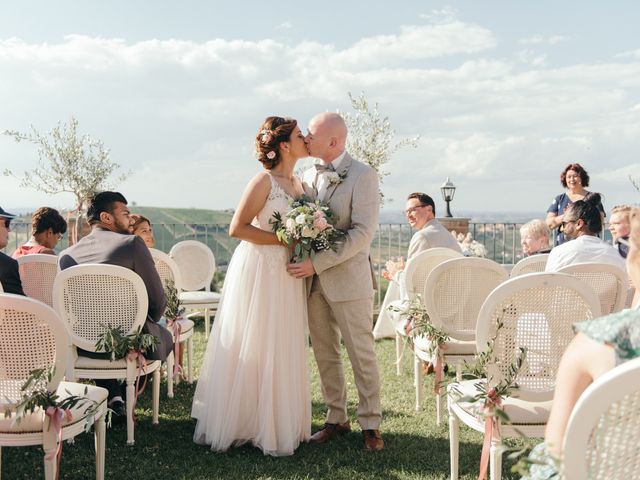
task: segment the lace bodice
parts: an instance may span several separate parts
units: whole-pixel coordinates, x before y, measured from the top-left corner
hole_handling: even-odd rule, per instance
[[[272,217],[274,212],[278,212],[284,217],[287,212],[289,211],[292,198],[273,177],[269,175],[271,182],[271,190],[268,196],[265,204],[251,224],[263,230],[271,232],[273,231],[272,227],[269,221]]]

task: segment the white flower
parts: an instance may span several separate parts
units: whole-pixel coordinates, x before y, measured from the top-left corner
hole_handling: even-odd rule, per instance
[[[293,232],[295,228],[296,224],[295,220],[291,218],[288,218],[286,221],[286,229],[291,232]]]
[[[333,171],[331,172],[327,172],[327,177],[330,184],[337,184],[341,183],[342,179],[338,173]]]
[[[304,225],[306,221],[306,215],[304,214],[300,214],[295,218],[295,222],[299,225]]]

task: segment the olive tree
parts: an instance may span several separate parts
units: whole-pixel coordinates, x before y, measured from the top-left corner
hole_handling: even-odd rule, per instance
[[[3,134],[12,137],[17,142],[25,141],[36,145],[39,159],[36,167],[23,173],[20,186],[33,188],[48,194],[56,194],[66,192],[73,194],[75,198],[74,210],[76,223],[76,238],[79,231],[79,219],[86,206],[87,201],[96,193],[107,188],[107,180],[120,166],[109,159],[109,151],[101,141],[86,134],[81,136],[78,132],[78,120],[72,116],[68,124],[59,124],[49,132],[42,134],[31,124],[31,131],[27,133],[6,129]],[[14,175],[11,171],[5,170],[3,175]]]
[[[379,111],[377,102],[370,108],[363,91],[357,99],[349,92],[349,96],[354,112],[340,112],[346,122],[349,132],[346,149],[357,158],[363,161],[376,170],[382,185],[383,177],[389,174],[383,170],[383,165],[389,162],[392,155],[400,149],[406,147],[417,148],[419,136],[404,139],[394,143],[395,133],[392,128],[388,117],[382,117]],[[380,202],[384,204],[384,195],[380,189]]]

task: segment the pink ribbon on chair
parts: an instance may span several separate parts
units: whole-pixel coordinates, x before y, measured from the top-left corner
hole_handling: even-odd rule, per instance
[[[135,413],[135,409],[137,402],[138,397],[143,393],[146,386],[147,381],[146,372],[146,360],[143,354],[143,350],[130,350],[127,355],[127,360],[137,360],[137,370],[135,384],[135,393],[132,411],[133,420],[136,421]],[[139,379],[142,373],[146,374],[141,388],[139,388]]]
[[[440,384],[442,381],[444,373],[443,351],[447,349],[447,346],[443,344],[440,346],[436,346],[434,368],[434,390],[435,394],[439,395],[441,388]]]
[[[478,480],[485,480],[489,463],[491,442],[493,438],[494,434],[499,438],[499,429],[498,420],[495,415],[487,415],[485,418],[484,439],[480,463],[480,470]],[[495,388],[493,388],[488,391],[486,400],[483,409],[488,410],[501,406],[501,399],[497,397]]]
[[[59,478],[60,463],[62,450],[62,432],[63,420],[72,421],[72,415],[70,410],[51,406],[45,410],[45,415],[50,418],[50,424],[54,429],[57,439],[57,447],[55,451],[49,453],[44,457],[48,462],[56,458],[56,462],[57,466],[56,471],[56,479]]]
[[[178,378],[182,373],[182,369],[180,363],[180,343],[179,339],[181,332],[181,326],[177,320],[182,317],[179,317],[167,324],[171,327],[174,339],[174,370],[173,372],[174,380]]]

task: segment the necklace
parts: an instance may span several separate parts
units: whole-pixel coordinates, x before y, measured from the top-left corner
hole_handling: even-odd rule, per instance
[[[292,183],[293,183],[294,179],[294,175],[290,176],[287,175],[270,172],[271,175],[276,177],[285,179]]]

